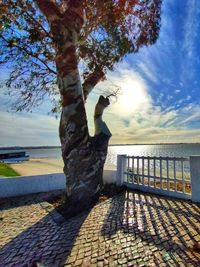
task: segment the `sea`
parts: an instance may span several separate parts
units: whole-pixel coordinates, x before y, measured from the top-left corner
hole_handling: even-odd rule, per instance
[[[117,159],[117,154],[125,154],[131,156],[152,156],[161,157],[159,156],[166,157],[184,157],[188,158],[194,155],[200,155],[200,143],[194,143],[190,144],[169,144],[137,145],[113,145],[109,146],[107,158],[106,163],[109,164],[116,165]],[[30,158],[61,158],[61,149],[58,147],[54,148],[50,148],[44,147],[46,148],[23,148],[13,150],[16,151],[26,151]],[[0,153],[6,153],[11,150],[9,150],[1,148]]]
[[[116,164],[117,154],[125,154],[129,156],[140,156],[161,157],[181,157],[188,158],[191,156],[200,155],[200,143],[194,143],[190,144],[186,143],[188,144],[170,144],[138,145],[130,145],[114,146],[110,146],[108,151],[107,162],[114,164]]]

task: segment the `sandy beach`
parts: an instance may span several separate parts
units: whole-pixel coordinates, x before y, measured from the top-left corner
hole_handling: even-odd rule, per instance
[[[12,168],[23,176],[37,175],[42,174],[59,173],[63,172],[63,163],[62,159],[54,158],[40,158],[36,159],[31,159],[28,161],[12,164],[10,165]],[[104,169],[114,170],[117,167],[114,165],[108,165],[106,164]]]
[[[36,175],[42,174],[57,173],[63,172],[63,163],[61,159],[57,159],[51,158],[52,159],[46,158],[39,158],[37,159],[31,159],[28,161],[12,164],[10,165],[12,168],[23,176]]]

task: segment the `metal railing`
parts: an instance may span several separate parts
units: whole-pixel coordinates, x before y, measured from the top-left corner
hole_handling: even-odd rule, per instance
[[[121,155],[121,178],[123,184],[130,188],[137,189],[143,191],[161,194],[171,196],[182,198],[190,199],[192,191],[191,187],[190,170],[190,165],[189,158],[167,157],[153,157],[131,156]]]

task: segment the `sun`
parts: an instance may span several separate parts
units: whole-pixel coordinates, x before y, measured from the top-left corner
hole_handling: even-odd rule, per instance
[[[148,95],[146,87],[142,80],[138,79],[134,77],[129,77],[120,84],[122,92],[122,93],[118,98],[117,105],[119,109],[120,107],[121,112],[126,115],[131,114],[149,107],[151,100],[149,95]]]

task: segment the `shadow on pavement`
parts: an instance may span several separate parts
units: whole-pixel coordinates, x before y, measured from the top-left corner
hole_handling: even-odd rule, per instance
[[[67,220],[62,221],[62,223],[57,223],[54,221],[55,215],[59,215],[55,210],[53,210],[36,223],[21,233],[0,249],[0,266],[3,267],[11,266],[22,267],[34,266],[34,262],[41,262],[45,267],[50,266],[52,267],[63,266],[72,250],[75,241],[81,227],[84,222],[90,211],[85,212],[80,215]],[[57,218],[59,221],[59,216]]]
[[[115,266],[139,266],[168,266],[200,266],[200,255],[197,251],[193,249],[196,242],[200,240],[199,232],[200,218],[199,214],[200,210],[199,206],[190,202],[153,195],[136,192],[125,191],[95,206],[90,210],[65,221],[54,220],[55,210],[53,210],[41,219],[26,229],[10,241],[0,249],[0,266],[5,267],[15,266],[20,267],[31,266],[33,261],[39,261],[46,267],[53,267],[64,266],[66,262],[72,266],[89,266],[94,263],[98,265],[105,266],[111,263]],[[25,210],[27,211],[29,207],[27,203]],[[30,209],[34,214],[34,208]],[[85,265],[82,263],[86,261]]]
[[[145,258],[153,258],[152,266],[157,266],[163,262],[169,262],[170,266],[180,266],[179,262],[185,262],[186,265],[191,266],[200,266],[200,253],[197,248],[200,241],[200,206],[193,203],[172,198],[171,199],[156,195],[130,191],[127,191],[119,196],[113,197],[107,214],[104,219],[104,223],[101,232],[104,237],[109,238],[117,234],[118,238],[116,239],[121,241],[121,245],[123,249],[123,243],[131,243],[129,246],[135,246],[135,253],[141,257]],[[128,252],[128,245],[126,247]],[[122,234],[123,238],[120,237]]]

